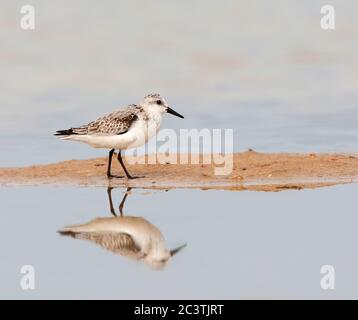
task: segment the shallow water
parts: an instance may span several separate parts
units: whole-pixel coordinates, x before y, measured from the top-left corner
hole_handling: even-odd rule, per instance
[[[176,110],[185,115],[185,120],[167,116],[163,126],[170,128],[234,128],[236,135],[235,149],[240,151],[252,148],[259,151],[318,152],[354,151],[358,150],[357,105],[358,43],[356,39],[358,24],[356,14],[357,4],[355,0],[329,1],[336,9],[336,30],[323,32],[319,24],[321,18],[320,9],[327,2],[323,0],[280,0],[270,3],[264,0],[244,1],[197,1],[193,4],[160,0],[150,4],[146,1],[122,2],[114,0],[103,3],[84,0],[73,0],[70,6],[63,6],[62,1],[31,1],[36,10],[36,31],[27,33],[19,28],[19,10],[22,0],[0,2],[0,38],[2,45],[0,52],[0,142],[1,148],[0,167],[50,162],[72,158],[85,158],[103,155],[101,150],[94,151],[83,145],[58,141],[51,136],[55,130],[83,124],[121,105],[138,102],[147,92],[161,92]]]
[[[153,270],[148,265],[112,253],[88,241],[61,236],[56,232],[65,226],[87,222],[98,217],[111,217],[106,189],[100,188],[44,187],[21,187],[1,188],[0,199],[1,206],[0,225],[2,226],[0,248],[2,255],[0,267],[0,298],[19,298],[23,299],[44,298],[165,298],[358,298],[358,256],[356,252],[358,237],[356,230],[358,219],[354,207],[358,186],[354,184],[312,190],[288,191],[277,193],[182,190],[161,191],[133,190],[125,202],[124,215],[144,218],[158,228],[165,237],[167,247],[172,248],[184,243],[188,245],[175,256],[163,270]],[[25,291],[20,288],[20,270],[22,265],[32,265],[35,269],[35,291]],[[335,268],[336,288],[331,291],[321,290],[321,265],[331,265]],[[126,190],[116,188],[113,192],[113,204],[117,207]]]

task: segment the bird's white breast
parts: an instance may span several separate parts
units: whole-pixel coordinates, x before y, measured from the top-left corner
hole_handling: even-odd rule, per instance
[[[156,135],[160,128],[162,120],[162,114],[152,113],[138,119],[133,125],[127,133],[126,133],[132,142],[126,149],[131,148],[135,148],[143,145],[150,139]]]

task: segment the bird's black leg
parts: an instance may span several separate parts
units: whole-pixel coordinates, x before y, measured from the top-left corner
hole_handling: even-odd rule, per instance
[[[111,174],[111,169],[112,157],[115,150],[113,148],[111,151],[110,149],[108,161],[107,176],[108,178],[113,177]]]
[[[118,155],[118,160],[120,163],[125,173],[127,178],[130,179],[134,179],[134,177],[130,175],[125,166],[123,162],[123,160],[121,156],[121,150],[119,150]]]
[[[108,187],[107,190],[108,197],[109,201],[110,209],[111,213],[115,216],[117,216],[116,212],[115,211],[113,206],[112,195],[112,189],[113,189],[112,187]]]
[[[123,208],[128,195],[132,188],[130,187],[128,187],[124,196],[119,206],[120,215],[123,216]]]

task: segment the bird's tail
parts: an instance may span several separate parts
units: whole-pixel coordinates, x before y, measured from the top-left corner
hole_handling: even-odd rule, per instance
[[[62,230],[59,230],[58,233],[62,236],[70,237],[75,239],[79,239],[86,240],[91,238],[91,233],[83,232],[79,232],[71,230],[67,230],[66,229]]]
[[[74,132],[73,128],[70,129],[63,130],[59,130],[53,135],[56,136],[66,136],[78,134],[75,132]]]
[[[86,228],[86,224],[82,225],[74,225],[65,227],[57,231],[59,234],[64,235],[70,236],[74,237],[77,233],[79,233],[87,231]]]

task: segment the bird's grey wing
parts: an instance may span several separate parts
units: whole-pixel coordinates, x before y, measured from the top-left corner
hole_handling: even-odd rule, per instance
[[[126,233],[122,233],[106,232],[107,233],[99,232],[92,232],[88,233],[82,232],[84,233],[72,233],[71,236],[77,239],[81,239],[88,240],[95,243],[99,245],[105,249],[110,251],[116,254],[127,256],[135,258],[139,256],[140,251],[140,247],[138,246],[130,235]]]
[[[91,122],[87,125],[77,128],[72,128],[73,134],[88,134],[93,135],[97,134],[110,135],[115,135],[122,134],[128,131],[131,126],[138,118],[138,114],[141,110],[141,107],[136,105],[131,105],[125,108],[111,113],[99,118],[96,120]]]

